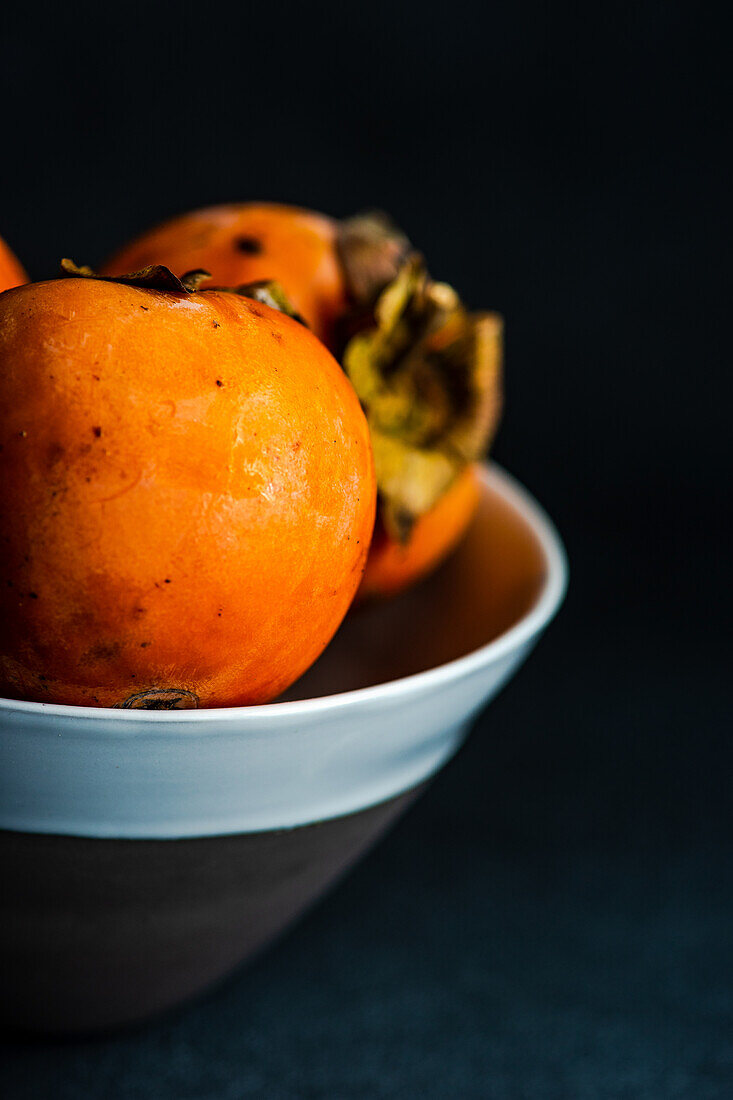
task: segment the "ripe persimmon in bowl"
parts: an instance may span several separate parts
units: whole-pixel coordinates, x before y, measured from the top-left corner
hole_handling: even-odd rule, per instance
[[[0,547],[0,695],[43,702],[116,707],[224,706],[267,702],[288,687],[324,649],[337,629],[360,583],[374,522],[375,484],[368,426],[352,386],[328,350],[304,325],[253,295],[201,288],[199,277],[181,281],[164,267],[109,281],[67,263],[70,277],[17,287],[0,294]]]
[[[61,1032],[105,1028],[140,1020],[177,1004],[215,982],[270,941],[330,886],[412,801],[459,746],[476,714],[516,671],[559,606],[567,581],[561,541],[541,509],[513,479],[493,465],[477,474],[477,509],[457,552],[427,580],[396,599],[366,605],[347,620],[326,652],[280,701],[264,705],[185,711],[111,710],[9,700],[0,702],[0,839],[5,887],[0,915],[0,965],[3,1015],[14,1025]]]
[[[489,452],[501,411],[502,322],[496,314],[469,310],[453,288],[430,277],[423,257],[414,251],[406,236],[382,213],[370,213],[339,220],[312,211],[275,203],[241,203],[211,207],[178,216],[126,245],[102,267],[109,276],[158,262],[178,270],[201,267],[211,272],[215,282],[230,286],[265,279],[278,281],[315,334],[330,348],[354,386],[369,422],[379,494],[375,534],[358,600],[396,595],[433,570],[461,539],[477,502],[471,467]]]

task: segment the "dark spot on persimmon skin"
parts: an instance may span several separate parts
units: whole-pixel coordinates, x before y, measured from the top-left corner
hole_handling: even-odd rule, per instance
[[[149,641],[145,641],[140,643],[140,648],[145,648],[149,647],[152,643]]]
[[[133,609],[133,617],[137,618],[141,617],[147,613],[147,609],[143,607],[139,606]]]
[[[121,649],[121,644],[118,642],[110,643],[99,643],[92,647],[84,656],[86,660],[101,661],[113,661],[118,657]]]
[[[223,381],[219,379],[217,379],[216,382],[217,387],[223,387]]]
[[[91,429],[95,438],[100,438],[102,434],[102,429],[100,426],[96,426]]]
[[[37,593],[31,591],[31,592],[28,593],[29,598],[37,600],[39,598]]]
[[[252,315],[258,318],[262,318],[264,316],[261,310],[255,306],[251,304],[251,302],[247,299],[247,308]]]
[[[293,445],[293,452],[296,453],[299,451],[302,445],[302,441],[301,440],[297,440]]]
[[[54,466],[63,460],[65,456],[65,448],[59,443],[51,443],[47,450],[47,466]]]
[[[271,331],[271,335],[278,343],[282,343],[283,338],[282,334],[275,331]]]
[[[233,243],[236,250],[244,254],[251,255],[257,255],[261,254],[263,250],[262,243],[255,237],[245,235],[235,238]]]
[[[213,327],[217,329],[220,327],[220,323],[218,321],[214,320],[212,323]]]
[[[149,307],[146,307],[142,305],[141,304],[140,309],[144,311],[149,311]]]

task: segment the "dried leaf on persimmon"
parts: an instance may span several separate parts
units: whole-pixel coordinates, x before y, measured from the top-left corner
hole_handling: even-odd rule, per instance
[[[406,541],[416,520],[434,506],[466,465],[480,458],[489,445],[499,419],[502,323],[496,314],[468,312],[451,286],[431,280],[420,257],[414,254],[408,258],[375,303],[373,327],[354,336],[344,350],[343,365],[365,409],[370,426],[384,522],[393,538]]]
[[[348,292],[353,304],[357,306],[371,306],[386,285],[393,281],[412,248],[408,240],[387,215],[379,211],[357,214],[338,223],[337,248]]]
[[[181,293],[194,293],[199,289],[202,283],[211,278],[210,273],[202,269],[198,269],[187,272],[180,278],[164,265],[151,265],[135,272],[117,276],[107,276],[99,275],[88,265],[76,265],[71,259],[65,258],[61,261],[61,272],[63,276],[94,279],[99,281],[112,282],[148,289]]]
[[[307,323],[302,316],[298,313],[281,284],[275,280],[260,280],[230,288],[226,287],[220,287],[210,288],[232,292],[262,303],[287,315],[307,327]]]

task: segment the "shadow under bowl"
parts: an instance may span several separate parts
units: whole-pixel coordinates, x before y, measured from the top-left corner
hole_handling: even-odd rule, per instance
[[[494,465],[483,470],[480,506],[468,534],[454,555],[428,580],[395,600],[361,608],[348,617],[329,649],[281,701],[270,705],[202,711],[144,712],[0,701],[0,847],[5,884],[0,905],[1,1012],[6,1026],[60,1032],[99,1030],[143,1020],[200,992],[266,945],[329,887],[382,833],[457,749],[477,711],[491,699],[524,659],[562,600],[566,582],[565,558],[556,532],[534,501],[504,472]]]

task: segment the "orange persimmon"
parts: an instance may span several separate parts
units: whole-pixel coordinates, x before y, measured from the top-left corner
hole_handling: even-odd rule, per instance
[[[375,482],[367,424],[353,389],[330,353],[302,324],[257,300],[218,290],[193,290],[164,270],[141,285],[78,276],[15,288],[0,297],[0,420],[1,466],[0,695],[71,704],[157,708],[249,704],[271,700],[303,672],[327,645],[349,607],[362,575],[374,522]]]
[[[473,507],[466,470],[487,451],[497,426],[501,402],[501,322],[495,315],[469,312],[451,287],[434,282],[402,233],[384,215],[369,214],[339,221],[312,212],[274,204],[243,204],[210,208],[175,219],[124,247],[103,269],[111,274],[159,262],[181,270],[200,266],[211,272],[216,284],[231,285],[258,279],[276,279],[316,333],[334,352],[354,386],[367,415],[374,451],[379,500],[374,540],[362,595],[386,595],[405,587],[438,564],[463,533]]]
[[[0,292],[13,287],[26,283],[28,279],[26,272],[14,254],[2,238],[0,238]]]
[[[469,466],[461,473],[453,484],[440,498],[434,507],[417,519],[408,539],[404,544],[389,536],[378,516],[365,572],[358,594],[359,601],[375,596],[385,597],[394,596],[431,572],[456,546],[464,534],[475,512],[480,497],[477,467]]]
[[[337,223],[324,215],[287,205],[247,203],[217,206],[185,214],[150,231],[124,247],[104,264],[102,274],[117,275],[160,263],[176,271],[202,268],[210,272],[216,285],[232,287],[261,280],[275,280],[283,285],[293,306],[324,343],[331,345],[334,323],[346,308],[344,279],[337,252]]]

